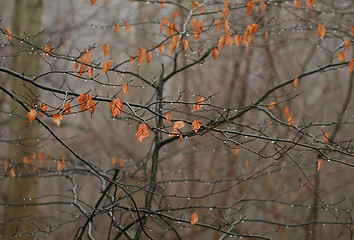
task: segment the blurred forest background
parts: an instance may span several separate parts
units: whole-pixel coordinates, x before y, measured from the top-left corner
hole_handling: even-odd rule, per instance
[[[337,1],[323,0],[309,6],[306,1],[283,1],[267,1],[261,13],[262,1],[253,1],[256,7],[247,15],[247,1],[229,0],[229,13],[223,18],[222,11],[227,7],[225,1],[199,1],[200,6],[193,11],[193,1],[181,0],[167,1],[163,9],[157,1],[100,0],[91,7],[88,0],[12,1],[0,0],[0,29],[12,29],[12,34],[24,39],[9,40],[5,33],[0,31],[0,85],[22,100],[29,109],[36,108],[38,117],[71,149],[100,173],[119,183],[123,187],[111,186],[109,182],[77,158],[37,121],[28,122],[26,110],[4,92],[0,90],[0,219],[1,239],[121,239],[149,238],[139,229],[142,223],[151,239],[234,239],[353,239],[354,187],[353,183],[354,151],[353,146],[354,124],[353,75],[348,72],[348,65],[353,56],[354,1],[350,0]],[[105,98],[116,96],[133,105],[124,105],[123,114],[113,119],[107,102],[98,100],[94,114],[81,112],[76,96],[41,89],[23,81],[5,68],[29,78],[40,76],[37,82],[50,88]],[[234,45],[218,47],[219,38],[224,34],[223,26],[216,30],[217,21],[224,18],[229,20],[233,39],[237,34],[244,35],[249,25],[257,23],[259,27],[249,47]],[[177,23],[177,27],[189,44],[186,52],[178,45],[178,56],[171,54],[169,49],[170,37],[160,27],[162,15]],[[182,129],[183,140],[168,137],[173,125],[158,115],[160,105],[162,116],[170,111],[174,122],[181,120],[190,123],[199,118],[205,131],[194,135],[190,124]],[[92,77],[77,78],[73,62],[87,49],[92,49],[95,69]],[[71,114],[65,115],[59,128],[50,117],[59,111],[65,101],[71,101]],[[150,127],[150,136],[140,143],[135,134],[142,117]],[[203,21],[205,29],[197,40],[193,39],[191,17]],[[151,49],[152,61],[138,64],[136,58],[140,48]],[[170,73],[174,73],[163,86],[163,99],[158,100],[158,93],[152,85]],[[158,149],[156,181],[152,169],[155,145],[167,139],[172,141]],[[104,75],[99,68],[107,59],[112,59],[116,68]],[[198,96],[205,96],[205,104],[201,110],[192,111]],[[39,117],[41,102],[48,106],[47,116]],[[290,128],[284,111],[289,106],[293,122]],[[317,28],[320,23],[326,27],[326,36],[320,37]],[[218,58],[203,55],[214,48],[218,49]],[[45,58],[44,49],[50,43],[53,54]],[[125,95],[121,89],[123,83],[129,83],[130,93]],[[145,204],[154,183],[151,206]],[[109,54],[105,57],[101,47],[106,44],[110,47]],[[197,213],[198,223],[190,224],[192,213]],[[165,51],[162,55],[157,46],[165,44]],[[171,16],[177,9],[179,15],[174,21]],[[343,50],[346,54],[344,61],[338,56]],[[130,194],[140,211],[138,216]],[[130,22],[130,30],[126,31],[125,22]],[[292,82],[297,76],[299,80],[297,87]],[[116,23],[121,27],[115,34]],[[205,5],[205,14],[200,13]],[[163,123],[159,129],[159,118]]]

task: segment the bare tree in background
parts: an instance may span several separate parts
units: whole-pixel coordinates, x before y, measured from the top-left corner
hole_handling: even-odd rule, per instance
[[[20,189],[13,186],[17,181],[26,189],[32,189],[38,181],[38,191],[19,196],[26,202],[17,202],[6,195],[0,203],[2,238],[103,239],[352,239],[353,235],[353,108],[353,72],[354,5],[352,1],[206,1],[78,1],[44,3],[42,28],[31,31],[8,27],[2,19],[0,39],[1,73],[0,88],[7,101],[1,108],[0,119],[26,119],[23,128],[32,131],[38,124],[41,131],[29,134],[34,143],[13,135],[17,128],[6,121],[2,123],[0,137],[1,183],[11,191]],[[12,63],[31,56],[41,57],[41,72],[34,71],[26,63],[17,68]],[[34,207],[36,211],[21,216],[7,213]],[[27,94],[15,89],[15,85],[26,86]],[[8,149],[17,149],[17,156],[5,154]],[[31,147],[30,151],[21,150],[22,146]],[[32,225],[28,230],[22,223]]]

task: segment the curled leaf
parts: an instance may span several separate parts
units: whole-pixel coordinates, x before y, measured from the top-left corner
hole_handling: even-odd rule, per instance
[[[169,122],[167,123],[171,123],[171,112],[168,112],[166,115],[166,120]]]
[[[70,106],[70,102],[65,102],[64,106],[63,107],[63,113],[66,114],[70,114],[71,112]]]
[[[323,24],[318,24],[317,28],[317,32],[320,37],[323,38],[326,34],[326,29]]]
[[[197,97],[196,101],[193,108],[193,111],[197,111],[201,109],[204,105],[205,104],[205,100],[203,96],[199,96],[201,97]]]
[[[354,73],[353,72],[354,66],[354,58],[352,59],[351,60],[349,63],[348,69],[350,74]]]
[[[12,33],[11,30],[7,28],[5,28],[4,31],[5,35],[7,36],[9,41],[11,41],[11,39],[12,35],[11,37]]]
[[[217,58],[219,53],[218,52],[216,48],[214,48],[213,50],[212,48],[211,54],[212,52],[212,56],[214,60]]]
[[[346,54],[345,51],[341,51],[338,55],[339,60],[343,62],[345,62],[346,58]]]
[[[159,45],[158,47],[160,54],[163,54],[165,48],[164,45]]]
[[[118,33],[120,28],[119,24],[115,24],[114,31],[116,35]]]
[[[148,51],[147,54],[147,62],[150,63],[152,59],[152,56],[151,51]]]
[[[172,16],[173,20],[177,18],[179,16],[179,12],[180,11],[176,10],[172,13]]]
[[[52,48],[50,44],[47,44],[45,48],[45,53],[46,51],[45,55],[45,59],[46,58],[49,56],[49,52],[51,52]]]
[[[323,163],[323,159],[319,158],[317,162],[317,171],[321,171],[320,170]]]
[[[122,89],[124,93],[124,94],[128,94],[129,92],[129,88],[130,90],[129,85],[130,84],[126,83],[124,84],[123,85]]]
[[[298,77],[296,77],[293,82],[294,88],[295,89],[297,89],[298,84],[299,80]]]
[[[64,163],[65,158],[63,156],[62,158],[59,162],[58,160],[57,167],[57,171],[60,172],[62,171],[65,165],[65,161]]]
[[[138,64],[140,64],[145,61],[146,57],[146,50],[144,48],[140,48],[139,50],[138,59]]]
[[[239,148],[235,148],[234,151],[234,155],[238,155],[240,151],[240,149]]]
[[[112,115],[114,118],[121,114],[123,108],[123,104],[121,100],[116,98],[110,103],[110,108]]]
[[[192,127],[195,133],[197,133],[201,126],[201,124],[199,120],[195,120],[194,122],[193,120]]]
[[[150,136],[150,132],[148,127],[147,124],[140,124],[137,129],[136,134],[137,140],[141,142],[146,138],[148,138]]]
[[[41,105],[41,114],[40,112],[41,116],[44,116],[44,113],[46,113],[48,109],[47,105],[43,103]]]
[[[128,32],[129,32],[130,26],[129,22],[126,21],[125,24],[125,31]]]
[[[106,44],[104,44],[102,48],[103,48],[104,56],[107,57],[110,49],[108,45]]]
[[[249,16],[255,7],[255,5],[252,1],[248,1],[246,7],[247,5],[247,11],[246,11],[248,16]]]
[[[273,102],[269,104],[269,110],[271,110],[275,108],[277,102],[275,101],[273,101]]]
[[[121,156],[119,159],[119,167],[122,167],[124,164],[124,160]]]
[[[184,39],[182,42],[183,46],[183,50],[186,51],[188,48],[188,41]]]
[[[106,75],[108,71],[109,71],[113,64],[113,60],[107,60],[103,65],[102,70],[105,75]]]
[[[193,10],[197,9],[200,5],[200,3],[196,1],[194,1],[193,4],[192,8],[193,6]]]
[[[28,112],[27,117],[29,119],[30,123],[36,118],[37,114],[37,113],[35,109],[32,109]]]
[[[198,221],[198,217],[197,213],[193,212],[191,216],[191,224],[193,225],[197,223]]]
[[[92,101],[92,96],[89,94],[80,94],[80,96],[78,98],[78,102],[80,106],[82,111],[87,111],[85,110],[89,109],[88,103],[91,99]]]
[[[178,130],[184,127],[185,125],[184,121],[176,121],[173,126],[174,131],[175,130]]]
[[[15,177],[15,171],[13,167],[10,171],[10,176],[13,180]]]
[[[54,114],[52,118],[53,122],[58,126],[60,126],[61,122],[62,119],[63,121],[63,116],[59,113],[55,114]]]
[[[350,50],[351,42],[350,40],[347,40],[345,44],[345,47],[348,52]]]

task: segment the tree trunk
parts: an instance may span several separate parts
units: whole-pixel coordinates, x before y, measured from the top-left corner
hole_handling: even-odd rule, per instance
[[[9,149],[10,166],[15,169],[15,178],[9,181],[5,194],[5,201],[8,205],[5,210],[4,215],[5,224],[2,230],[2,236],[17,235],[21,235],[21,239],[33,239],[35,235],[30,233],[36,230],[33,220],[35,217],[35,206],[25,206],[34,202],[26,199],[37,196],[37,181],[35,177],[28,177],[29,174],[33,174],[34,170],[30,165],[26,167],[22,163],[23,156],[32,157],[36,151],[36,138],[38,137],[39,125],[35,120],[31,124],[26,117],[27,111],[20,106],[16,101],[11,101],[11,107],[12,113],[10,118],[11,138],[14,142]],[[28,36],[30,41],[39,46],[40,46],[40,40],[38,36],[30,38],[41,31],[42,4],[42,0],[16,0],[13,15],[12,26],[11,30],[13,34],[22,38]],[[15,50],[17,55],[14,59],[12,69],[19,73],[26,73],[26,76],[35,75],[39,73],[39,54],[29,54],[26,50],[22,53],[18,48]],[[12,89],[15,95],[22,101],[32,108],[35,103],[38,96],[38,90],[20,80],[15,78],[11,78]],[[12,41],[13,44],[26,47],[26,44],[18,42],[13,36]]]

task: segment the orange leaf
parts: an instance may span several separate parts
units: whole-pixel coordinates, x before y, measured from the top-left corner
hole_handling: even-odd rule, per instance
[[[57,167],[57,171],[60,172],[63,170],[65,164],[64,160],[65,160],[63,156],[62,158],[59,162],[58,160]]]
[[[275,101],[273,101],[273,102],[269,104],[269,109],[271,110],[275,108],[273,107],[275,107],[277,102]]]
[[[112,115],[114,118],[121,114],[123,108],[123,104],[121,100],[116,98],[110,103],[110,107]]]
[[[298,77],[296,77],[293,82],[294,88],[295,89],[297,89],[298,84],[299,80]]]
[[[45,48],[45,53],[46,51],[45,56],[45,58],[47,58],[49,54],[47,53],[51,52],[52,48],[50,44],[47,44]]]
[[[198,216],[194,211],[191,216],[191,224],[193,225],[197,223],[198,221]]]
[[[150,136],[150,132],[148,127],[147,124],[140,124],[137,129],[136,134],[136,138],[137,136],[138,141],[142,142],[144,139],[149,137]]]
[[[66,114],[70,114],[71,112],[70,106],[70,102],[65,102],[64,106],[63,107],[63,113]]]
[[[59,113],[55,114],[54,114],[52,118],[53,122],[57,124],[57,126],[60,126],[61,122],[62,119],[63,121],[63,116]]]
[[[108,71],[109,71],[113,64],[113,60],[107,60],[103,65],[102,70],[105,75],[106,75]]]
[[[15,177],[15,171],[13,167],[10,171],[10,176],[13,180]]]
[[[229,14],[229,9],[227,6],[222,12],[222,17],[226,18],[225,17]]]
[[[46,104],[42,103],[41,106],[41,114],[40,112],[41,116],[44,116],[44,113],[47,112],[48,108]]]
[[[87,102],[92,99],[92,96],[89,94],[80,94],[80,96],[78,98],[78,102],[80,106],[82,111],[86,111],[88,108]]]
[[[40,163],[43,163],[44,161],[44,153],[42,152],[40,152],[38,156],[38,159]]]
[[[111,162],[112,162],[112,165],[115,165],[116,163],[116,159],[113,155]]]
[[[192,8],[193,6],[193,10],[197,9],[200,5],[200,3],[196,1],[194,1],[193,4]]]
[[[176,121],[173,126],[174,131],[175,130],[178,130],[184,127],[185,125],[184,121]]]
[[[165,31],[168,36],[172,36],[173,34],[177,33],[178,29],[177,31],[177,26],[175,22],[171,21],[168,24],[166,29],[165,30]]]
[[[127,83],[125,83],[122,88],[122,89],[124,93],[124,94],[128,94],[129,92],[129,84]]]
[[[328,131],[326,131],[323,138],[324,140],[324,142],[328,142],[328,138],[329,140],[328,136],[329,138]]]
[[[203,106],[205,102],[204,102],[205,100],[203,96],[199,96],[201,97],[197,97],[195,104],[194,103],[193,111],[197,111],[201,109]]]
[[[323,163],[323,159],[319,158],[321,159],[318,159],[317,164],[317,171],[320,171],[321,167]]]
[[[266,5],[265,1],[262,1],[261,6],[261,13],[263,13],[266,6]]]
[[[300,1],[298,0],[294,0],[294,3],[293,3],[296,8],[300,8]]]
[[[115,24],[114,31],[116,35],[118,33],[120,28],[119,24]]]
[[[175,34],[175,36],[173,36],[172,40],[169,45],[169,47],[171,55],[173,54],[178,44],[178,38]]]
[[[226,42],[226,36],[228,35],[225,35],[221,36],[221,37],[218,42],[218,50],[220,53],[222,49]]]
[[[212,49],[211,53],[212,51],[212,56],[214,60],[217,58],[219,53],[218,52],[216,48]]]
[[[27,117],[29,119],[30,123],[36,118],[37,114],[37,112],[33,109],[32,109],[28,112]]]
[[[161,21],[160,24],[160,35],[162,33],[164,24],[166,24],[168,19],[164,16],[163,16]]]
[[[90,69],[89,67],[88,74],[91,79],[93,76],[93,67],[91,67]]]
[[[192,127],[195,133],[197,133],[201,126],[201,124],[199,120],[195,120],[194,122],[193,120]]]
[[[235,36],[235,42],[238,47],[241,45],[242,40],[242,36],[238,34],[238,35]]]
[[[97,0],[90,0],[91,5],[92,7],[95,3],[96,5]]]
[[[4,171],[7,171],[8,167],[8,163],[9,163],[7,159],[4,163]]]
[[[222,20],[220,19],[218,20],[216,20],[216,30],[218,31],[220,28],[222,24]]]
[[[160,2],[162,9],[164,8],[166,4],[165,1],[166,0],[160,0]]]
[[[201,12],[202,14],[205,13],[206,10],[206,6],[203,6]]]
[[[249,16],[255,7],[255,4],[251,1],[249,1],[246,6],[247,6],[247,15]]]
[[[124,160],[121,156],[119,159],[119,165],[121,168],[124,164]]]
[[[130,26],[129,22],[127,20],[125,23],[125,31],[128,32],[129,32]]]
[[[132,56],[129,56],[129,59],[130,63],[133,63],[134,60]]]
[[[176,10],[172,13],[172,16],[173,20],[177,18],[179,16],[179,12],[180,11]]]
[[[110,49],[108,45],[106,44],[104,44],[102,48],[103,48],[104,56],[107,57]]]
[[[265,41],[267,41],[269,36],[269,32],[267,31],[265,35]]]
[[[6,28],[4,30],[5,35],[7,36],[9,41],[11,41],[11,37],[12,33],[10,29]]]
[[[346,50],[349,51],[350,50],[351,42],[350,40],[347,40],[345,44]]]
[[[239,148],[235,148],[234,151],[234,155],[238,155],[240,151],[240,149]]]
[[[184,39],[182,42],[184,51],[186,51],[188,48],[188,41]]]
[[[348,69],[350,74],[354,73],[353,72],[354,66],[354,58],[352,59],[351,60],[349,63]]]
[[[146,50],[144,48],[140,48],[139,50],[138,59],[138,64],[140,64],[145,61],[146,57]]]
[[[351,34],[354,35],[354,26],[352,26],[351,29]]]
[[[167,123],[171,123],[171,112],[168,112],[166,115],[166,120],[169,122]]]
[[[225,34],[229,34],[230,32],[230,24],[228,20],[226,19],[224,19],[223,27],[224,31]]]
[[[346,56],[345,51],[341,51],[338,55],[339,60],[342,60],[340,61],[345,62]]]
[[[309,9],[312,9],[312,5],[315,5],[316,1],[317,0],[307,0],[306,4]]]
[[[151,63],[152,57],[151,51],[148,51],[147,54],[147,60],[148,64],[150,61]]]
[[[228,0],[224,0],[224,4],[226,8],[229,8],[229,1]]]
[[[289,107],[285,107],[284,112],[284,113],[287,119],[288,118],[290,117],[290,108]]]
[[[326,27],[325,29],[324,25],[320,24],[318,24],[317,28],[317,32],[321,39],[322,38],[326,35]]]
[[[160,54],[163,54],[165,48],[164,45],[159,45],[158,47]]]

